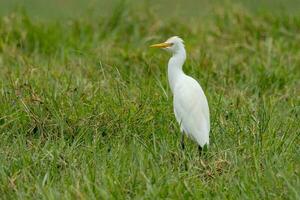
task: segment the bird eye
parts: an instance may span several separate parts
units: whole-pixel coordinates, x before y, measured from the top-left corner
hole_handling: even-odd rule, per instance
[[[174,44],[175,43],[170,43],[170,46],[173,46]]]

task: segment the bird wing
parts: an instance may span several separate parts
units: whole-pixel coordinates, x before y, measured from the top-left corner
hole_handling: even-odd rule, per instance
[[[205,144],[209,144],[209,133],[210,129],[209,114],[209,109],[206,97],[201,87],[197,81],[190,77],[186,76],[176,84],[174,91],[174,108],[175,116],[182,129],[189,136],[196,140],[199,145],[203,147]]]

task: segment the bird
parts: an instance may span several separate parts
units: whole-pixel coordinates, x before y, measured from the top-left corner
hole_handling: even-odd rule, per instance
[[[172,55],[168,62],[168,80],[173,96],[173,105],[175,117],[180,127],[181,135],[181,139],[180,144],[182,149],[185,150],[184,137],[185,135],[194,140],[198,145],[198,150],[201,155],[203,148],[207,148],[209,144],[210,123],[210,119],[209,108],[208,102],[204,92],[199,83],[193,78],[185,74],[182,68],[185,62],[186,58],[186,52],[184,43],[182,39],[177,36],[173,36],[166,40],[165,42],[151,45],[150,47],[163,49],[172,54]]]

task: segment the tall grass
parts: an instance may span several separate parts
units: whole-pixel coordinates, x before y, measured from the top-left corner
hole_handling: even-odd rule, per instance
[[[141,6],[138,12],[125,4],[119,4],[108,17],[92,18],[88,14],[83,17],[60,21],[34,20],[23,11],[17,11],[1,17],[0,25],[0,198],[5,199],[113,199],[166,199],[298,199],[300,186],[299,169],[299,134],[300,22],[300,18],[283,14],[273,15],[264,13],[254,14],[243,6],[216,7],[206,20],[174,18],[164,20],[151,9]],[[148,49],[149,44],[167,39],[171,35],[179,35],[185,40],[188,56],[184,69],[186,73],[199,80],[208,98],[212,118],[211,145],[205,157],[199,157],[195,143],[189,140],[184,153],[179,147],[179,129],[172,112],[172,97],[166,79],[167,54]]]

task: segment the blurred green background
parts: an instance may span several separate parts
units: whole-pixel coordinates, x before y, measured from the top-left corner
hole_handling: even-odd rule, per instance
[[[150,10],[151,8],[158,12],[158,14],[164,17],[181,16],[185,18],[190,17],[202,17],[209,16],[212,10],[217,6],[239,5],[248,9],[251,11],[259,13],[261,12],[273,14],[283,13],[293,15],[299,15],[300,11],[300,0],[171,0],[150,0],[146,1],[132,0],[127,0],[126,2],[131,7],[136,7],[137,9],[141,6],[148,6]],[[91,11],[96,16],[104,16],[110,14],[115,4],[121,2],[118,0],[114,0],[110,1],[106,0],[102,1],[92,0],[0,0],[0,15],[2,16],[20,8],[24,8],[29,16],[46,20],[53,19],[64,19],[78,17],[87,13],[91,14]]]

